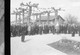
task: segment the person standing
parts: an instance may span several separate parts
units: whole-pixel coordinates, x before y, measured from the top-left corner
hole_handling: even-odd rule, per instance
[[[26,32],[25,27],[22,31],[21,41],[24,42],[25,42],[25,34]]]
[[[52,27],[52,33],[55,34],[55,28],[53,24]]]
[[[75,25],[73,23],[72,28],[72,36],[75,36]]]
[[[30,35],[31,27],[32,26],[28,26],[28,35]]]
[[[22,34],[21,39],[22,42],[24,42],[25,38],[25,36],[26,35]]]
[[[58,35],[59,33],[59,24],[58,22],[55,26],[56,32]]]
[[[39,34],[42,35],[43,28],[40,24],[39,27]]]

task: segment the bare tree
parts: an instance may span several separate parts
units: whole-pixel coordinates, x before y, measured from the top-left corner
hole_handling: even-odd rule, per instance
[[[68,14],[65,18],[66,22],[69,24],[77,24],[77,17],[70,14]]]
[[[32,4],[31,2],[24,4],[23,2],[19,5],[22,6],[27,6],[29,9],[28,16],[29,24],[30,22],[32,11],[33,9],[31,8],[37,8],[39,4],[34,3]]]

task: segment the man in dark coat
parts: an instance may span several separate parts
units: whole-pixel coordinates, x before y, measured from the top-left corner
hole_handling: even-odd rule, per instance
[[[52,26],[49,26],[49,30],[52,34]]]
[[[35,25],[35,34],[38,34],[39,30],[39,29],[38,25]]]
[[[64,33],[67,34],[67,25],[65,25],[64,28]]]
[[[46,24],[44,27],[43,33],[46,34],[50,33],[49,32],[49,28]]]
[[[25,31],[26,29],[26,34],[24,35],[28,35],[28,26],[26,26]]]
[[[25,40],[25,36],[23,32],[22,34],[21,39],[22,42],[26,42],[23,40]]]
[[[56,31],[55,30],[54,24],[52,27],[52,32],[54,35]]]
[[[39,34],[42,34],[43,28],[40,24],[39,27]]]
[[[76,28],[75,30],[75,25],[72,25],[72,36],[75,36],[75,32]]]
[[[75,29],[76,34],[78,34],[78,26],[76,24]]]
[[[25,27],[22,32],[21,41],[24,42],[25,42],[25,34],[26,32]]]
[[[63,25],[60,25],[60,29],[59,33],[63,33],[64,29],[63,31],[64,28]]]
[[[68,29],[66,30],[68,30],[68,34],[71,34],[72,32],[72,26],[70,25],[68,25]]]

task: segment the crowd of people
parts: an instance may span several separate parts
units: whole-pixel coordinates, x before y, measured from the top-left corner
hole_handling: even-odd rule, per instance
[[[13,37],[17,36],[28,35],[32,35],[41,34],[39,35],[51,33],[56,34],[54,33],[61,34],[59,33],[68,34],[72,34],[72,36],[75,36],[75,34],[79,34],[80,37],[80,26],[74,25],[59,25],[59,28],[56,29],[54,25],[48,26],[50,25],[40,26],[38,25],[30,26],[25,25],[27,26],[23,26],[17,25],[19,26],[13,26],[9,27],[11,28],[10,32],[11,30],[11,38],[13,35]]]
[[[73,38],[75,35],[75,34],[79,34],[80,37],[80,25],[70,25],[66,24],[68,25],[61,25],[57,26],[53,25],[35,25],[27,26],[29,25],[24,26],[16,25],[12,26],[12,24],[10,27],[11,31],[10,29],[11,37],[14,37],[19,36],[17,37],[21,36],[21,41],[24,42],[25,36],[26,35],[38,35],[39,33],[39,35],[52,33],[53,34],[71,34]]]

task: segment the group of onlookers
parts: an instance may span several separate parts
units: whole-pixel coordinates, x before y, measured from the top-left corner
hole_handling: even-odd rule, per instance
[[[14,25],[16,26],[12,26],[10,27],[11,31],[10,29],[11,33],[11,37],[20,36],[22,36],[22,39],[20,40],[24,41],[25,35],[34,35],[41,34],[39,35],[51,33],[56,34],[54,33],[61,34],[72,34],[72,36],[75,36],[75,34],[79,34],[80,37],[80,25],[60,25],[56,27],[53,25],[43,25],[45,26],[41,25],[35,25],[29,26],[25,25],[27,26],[23,26],[17,25],[19,26]]]
[[[78,25],[59,25],[58,28],[54,28],[56,27],[53,25],[50,26],[46,25],[45,26],[39,25],[29,26],[25,25],[27,26],[13,26],[9,27],[11,28],[11,35],[15,37],[16,36],[20,36],[24,34],[25,35],[29,35],[42,34],[46,34],[51,33],[56,34],[54,33],[60,34],[61,33],[68,34],[72,34],[73,37],[75,34],[79,34],[80,37],[80,26]]]

